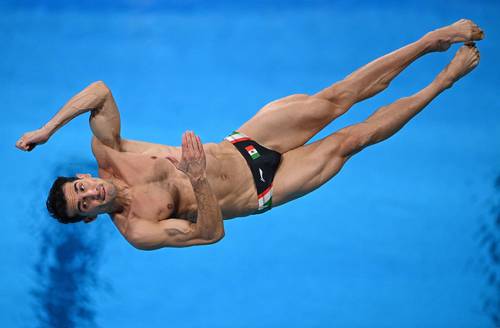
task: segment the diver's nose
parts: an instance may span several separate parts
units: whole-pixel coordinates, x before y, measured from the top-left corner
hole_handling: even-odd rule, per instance
[[[97,188],[97,187],[93,188],[90,188],[86,190],[85,197],[97,197],[99,196],[99,192]]]

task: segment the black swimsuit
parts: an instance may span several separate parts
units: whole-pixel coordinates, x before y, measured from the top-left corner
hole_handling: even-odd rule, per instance
[[[281,159],[281,154],[273,150],[268,149],[254,141],[242,133],[236,131],[224,139],[230,142],[235,146],[245,159],[252,173],[258,196],[258,209],[256,213],[261,213],[270,209],[272,205],[272,183]]]

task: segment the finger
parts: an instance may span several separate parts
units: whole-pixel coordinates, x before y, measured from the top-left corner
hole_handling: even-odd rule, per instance
[[[198,137],[197,135],[193,133],[193,145],[196,152],[199,153],[200,149],[199,146]]]
[[[22,140],[19,140],[16,144],[17,148],[19,148],[21,150],[25,150],[25,146]]]
[[[187,132],[184,132],[182,136],[182,158],[184,158],[187,154],[188,151],[187,146]]]
[[[203,148],[201,144],[199,136],[198,136],[193,133],[193,138],[194,146],[196,150],[197,155],[198,157],[202,157],[203,155]]]
[[[203,154],[204,152],[203,145],[199,136],[196,136],[196,139],[199,152]]]
[[[191,153],[191,155],[193,155],[197,152],[195,152],[195,147],[193,137],[193,132],[191,131],[190,130],[187,136],[188,140],[188,147]]]
[[[193,143],[192,132],[190,131],[188,131],[186,135],[187,145],[188,150],[189,152],[189,156],[193,156],[195,152],[193,147]]]
[[[197,148],[195,140],[194,133],[193,131],[190,131],[189,136],[189,144],[193,152],[193,154],[196,154],[197,152]]]

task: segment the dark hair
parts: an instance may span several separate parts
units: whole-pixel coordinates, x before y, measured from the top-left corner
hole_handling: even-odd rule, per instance
[[[56,219],[61,223],[67,224],[68,223],[75,223],[81,221],[84,217],[76,215],[77,216],[70,217],[67,212],[67,202],[63,191],[63,187],[65,183],[72,182],[79,179],[75,177],[58,177],[54,182],[51,188],[46,202],[46,206],[51,216]]]

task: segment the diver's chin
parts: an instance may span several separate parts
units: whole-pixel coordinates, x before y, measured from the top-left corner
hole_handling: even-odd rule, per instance
[[[117,189],[115,185],[112,183],[110,183],[105,186],[104,185],[104,189],[105,195],[104,200],[107,202],[116,198],[117,193]]]

